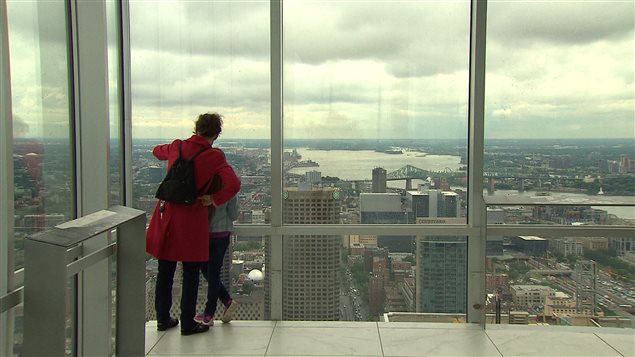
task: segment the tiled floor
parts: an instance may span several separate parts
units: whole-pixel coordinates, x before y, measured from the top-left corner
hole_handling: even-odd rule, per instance
[[[484,331],[477,325],[459,324],[389,322],[309,322],[271,321],[235,321],[225,325],[219,321],[206,333],[189,336],[181,336],[178,328],[163,332],[156,332],[156,322],[149,322],[146,326],[146,355],[151,356],[295,356],[351,356],[374,357],[389,356],[402,357],[417,356],[625,356],[635,356],[635,330],[631,329],[501,325],[490,326]]]

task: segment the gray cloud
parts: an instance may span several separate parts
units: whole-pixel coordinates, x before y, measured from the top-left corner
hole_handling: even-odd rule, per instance
[[[29,126],[22,118],[17,115],[13,115],[13,137],[16,138],[20,138],[25,137],[25,136],[29,131]]]
[[[435,2],[350,2],[284,1],[284,63],[285,137],[445,137],[465,137],[467,124],[467,95],[469,40],[469,1]],[[635,74],[634,3],[626,1],[489,1],[488,9],[486,104],[486,130],[488,137],[620,137],[635,132],[634,88]],[[269,1],[131,1],[133,123],[141,136],[190,134],[193,117],[200,112],[216,110],[227,116],[226,137],[268,137],[270,124]],[[31,3],[9,2],[10,22],[14,109],[31,129],[41,128],[40,117],[31,114],[35,105],[68,105],[61,89],[43,96],[42,88],[63,82],[66,73],[61,15],[38,19]],[[54,116],[61,123],[65,118],[61,111]],[[39,35],[42,42],[32,45],[30,41]],[[56,60],[42,61],[42,54]],[[34,26],[46,30],[33,32]]]
[[[547,42],[559,45],[574,44],[582,44],[596,41],[626,38],[633,40],[633,24],[635,20],[634,11],[635,3],[631,1],[528,1],[497,1],[488,3],[488,32],[492,34],[492,38],[518,46],[524,42],[535,43],[542,43]]]

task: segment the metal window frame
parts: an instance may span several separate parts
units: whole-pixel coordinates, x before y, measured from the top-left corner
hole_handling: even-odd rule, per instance
[[[467,217],[469,226],[478,230],[478,234],[469,236],[468,242],[467,281],[467,323],[476,323],[485,328],[485,310],[486,288],[485,263],[487,228],[486,207],[483,197],[484,141],[485,66],[487,1],[480,1],[472,0],[470,10],[469,96],[468,113],[469,132],[468,137],[468,206]]]
[[[0,178],[0,212],[4,212],[0,216],[0,265],[0,298],[11,293],[14,289],[14,254],[13,250],[14,244],[14,196],[13,189],[14,183],[13,170],[13,135],[12,112],[11,77],[9,54],[8,29],[8,13],[6,0],[0,0],[0,140],[0,170],[3,174]],[[13,309],[5,311],[0,309],[0,355],[12,355],[13,345],[14,317]]]
[[[283,228],[282,206],[283,176],[282,158],[283,148],[283,123],[284,107],[283,84],[283,7],[282,0],[270,0],[270,32],[271,110],[271,228]],[[269,261],[271,266],[267,267],[270,278],[270,308],[269,315],[271,320],[282,320],[283,316],[282,310],[283,286],[283,246],[282,242],[283,234],[273,229],[268,238],[272,253]]]
[[[77,217],[82,217],[109,207],[109,188],[110,184],[108,175],[109,135],[108,48],[105,0],[92,1],[70,0],[72,64],[74,119],[74,131],[76,176],[76,193]],[[107,260],[98,263],[83,271],[76,277],[77,287],[77,313],[76,340],[78,344],[76,352],[80,355],[99,355],[111,350],[110,326],[112,325],[112,314],[107,309],[112,293],[112,283],[110,278],[111,262]],[[112,241],[108,234],[104,234],[99,238],[82,243],[85,254],[102,249]]]
[[[283,222],[282,184],[283,180],[282,167],[284,103],[283,88],[283,0],[270,0],[270,17],[271,131],[271,194],[272,198],[271,213],[271,225],[236,225],[236,235],[266,235],[270,240],[272,255],[268,269],[271,274],[271,320],[282,319],[282,240],[285,235],[335,235],[358,234],[423,235],[449,235],[468,236],[468,274],[467,280],[468,322],[485,327],[484,306],[477,309],[474,304],[485,304],[485,247],[487,235],[517,234],[597,236],[633,236],[633,228],[609,226],[577,227],[547,226],[487,225],[486,209],[487,205],[483,198],[484,128],[484,116],[487,0],[471,0],[470,5],[470,60],[469,107],[468,118],[469,122],[468,209],[466,225],[290,225]],[[131,134],[130,21],[128,0],[122,0],[122,23],[124,114],[124,145],[126,184],[126,204],[132,204],[132,168],[131,157],[132,143]]]

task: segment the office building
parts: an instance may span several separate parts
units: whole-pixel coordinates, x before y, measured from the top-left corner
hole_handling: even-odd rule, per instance
[[[283,298],[283,320],[339,320],[339,280],[341,236],[307,235],[293,235],[284,237],[283,246],[283,284],[285,291]],[[290,187],[285,189],[284,209],[283,216],[285,222],[289,224],[334,224],[339,223],[340,204],[338,191],[330,188],[304,190],[297,188]],[[265,301],[265,311],[269,310],[267,304],[270,300],[266,296]],[[269,240],[265,245],[269,253]],[[266,254],[266,259],[270,258],[270,254]],[[266,275],[271,272],[267,268]],[[266,267],[271,264],[266,262]]]
[[[387,188],[387,171],[381,167],[377,167],[372,170],[372,193],[385,193]]]
[[[416,241],[416,312],[457,313],[464,313],[466,309],[466,287],[467,241],[465,237],[440,236],[417,236]],[[417,224],[459,224],[465,221],[460,216],[460,203],[455,193],[436,190],[429,190],[422,192],[407,192],[411,209],[415,212]],[[429,216],[420,216],[426,211]]]
[[[503,236],[497,235],[488,234],[486,244],[486,256],[489,257],[495,256],[499,256],[503,255]],[[487,220],[488,224],[504,224],[505,214],[505,210],[498,208],[487,208]]]
[[[320,184],[322,180],[321,173],[322,172],[313,170],[311,171],[307,171],[305,174],[305,180],[307,183],[314,184]]]
[[[403,206],[401,195],[397,193],[360,193],[360,215],[362,224],[405,224],[409,223],[409,214]],[[409,253],[413,252],[414,246],[414,237],[410,236],[377,235],[377,246],[387,248],[392,252],[404,252]]]
[[[438,313],[464,313],[466,309],[466,281],[467,241],[465,237],[451,237],[429,236],[427,237],[417,237],[416,253],[417,259],[416,280],[417,312]]]
[[[431,189],[427,190],[406,191],[406,206],[408,211],[411,215],[410,219],[412,224],[418,217],[461,217],[461,212],[460,197],[456,192],[446,191]]]
[[[510,290],[514,304],[518,307],[529,308],[536,306],[544,306],[547,296],[555,294],[555,292],[550,286],[536,285],[511,285]]]
[[[540,237],[534,236],[516,236],[511,239],[512,246],[514,249],[525,254],[529,256],[535,256],[540,257],[544,255],[548,248],[549,242],[545,239]]]
[[[581,256],[583,253],[583,246],[581,242],[575,240],[565,239],[559,239],[555,241],[556,248],[556,252],[561,253],[564,257],[573,256]]]

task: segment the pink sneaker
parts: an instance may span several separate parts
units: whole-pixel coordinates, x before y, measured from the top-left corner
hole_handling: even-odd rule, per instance
[[[231,300],[230,304],[226,307],[224,312],[221,318],[222,323],[227,323],[231,321],[233,319],[233,315],[238,307],[238,303],[236,301],[232,300]]]
[[[204,315],[198,315],[194,317],[194,321],[207,326],[213,326],[214,324],[213,315],[205,313]]]

